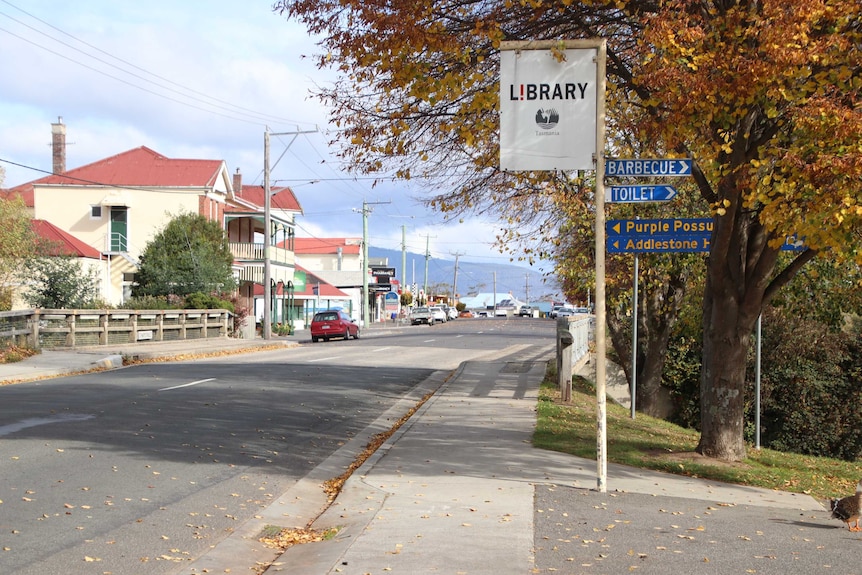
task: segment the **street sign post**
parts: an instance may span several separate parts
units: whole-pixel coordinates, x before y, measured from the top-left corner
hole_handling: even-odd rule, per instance
[[[614,203],[666,202],[676,197],[677,193],[676,189],[669,185],[661,184],[652,186],[644,185],[620,186],[611,186],[607,188],[606,201]]]
[[[605,176],[610,177],[675,177],[690,176],[692,171],[692,160],[687,158],[678,159],[607,159]]]

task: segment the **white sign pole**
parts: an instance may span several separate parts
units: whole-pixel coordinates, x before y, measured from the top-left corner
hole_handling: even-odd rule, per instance
[[[607,44],[604,39],[521,42],[500,42],[500,166],[502,170],[544,171],[549,170],[595,170],[596,248],[595,277],[597,444],[597,490],[606,492],[607,464],[606,385],[605,233],[605,103]],[[561,62],[552,50],[563,50],[566,58]],[[590,140],[594,120],[594,148]]]
[[[596,325],[595,329],[596,347],[596,392],[597,414],[597,491],[606,493],[607,473],[606,381],[606,307],[605,258],[606,252],[605,223],[605,192],[604,185],[605,163],[604,153],[605,143],[605,102],[607,45],[606,40],[602,39],[598,43],[596,75],[597,88],[596,121],[596,221],[595,225],[596,237],[595,251],[596,255],[595,270],[596,292],[595,296],[596,308]]]

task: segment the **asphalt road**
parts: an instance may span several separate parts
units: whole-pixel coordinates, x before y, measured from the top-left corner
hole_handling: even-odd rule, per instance
[[[298,348],[187,362],[147,364],[118,370],[1,387],[0,401],[0,573],[37,574],[107,573],[172,574],[225,538],[370,423],[435,370],[454,370],[461,362],[553,334],[553,322],[526,320],[473,320],[428,327],[420,326],[377,337],[305,344]]]

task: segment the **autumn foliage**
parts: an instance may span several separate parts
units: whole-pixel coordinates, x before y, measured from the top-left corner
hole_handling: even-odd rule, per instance
[[[716,218],[705,278],[701,453],[730,460],[744,457],[742,392],[750,335],[763,307],[814,257],[846,259],[862,265],[860,242],[862,162],[862,29],[859,0],[673,0],[656,3],[643,0],[499,0],[280,0],[275,9],[302,22],[321,38],[318,65],[341,72],[338,81],[318,94],[330,106],[342,157],[352,169],[386,178],[422,178],[434,191],[429,202],[444,213],[491,212],[502,216],[500,243],[524,242],[528,256],[555,255],[559,227],[572,225],[557,207],[574,203],[589,211],[593,203],[574,173],[506,173],[498,170],[498,55],[502,40],[551,40],[602,37],[608,40],[608,155],[622,157],[636,151],[653,157],[682,156],[695,159],[694,180],[704,210]],[[788,235],[804,240],[806,246],[785,264],[779,264],[779,247]]]

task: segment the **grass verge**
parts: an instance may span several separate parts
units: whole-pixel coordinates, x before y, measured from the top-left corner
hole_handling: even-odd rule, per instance
[[[749,447],[747,458],[740,462],[727,462],[702,456],[694,452],[699,438],[699,432],[640,414],[631,420],[629,409],[607,401],[607,461],[643,468],[719,481],[808,494],[818,499],[852,494],[862,474],[862,466],[858,463]],[[571,403],[562,403],[554,375],[550,374],[541,387],[538,404],[538,424],[532,443],[537,447],[596,460],[596,403],[594,386],[584,378],[575,377]]]

